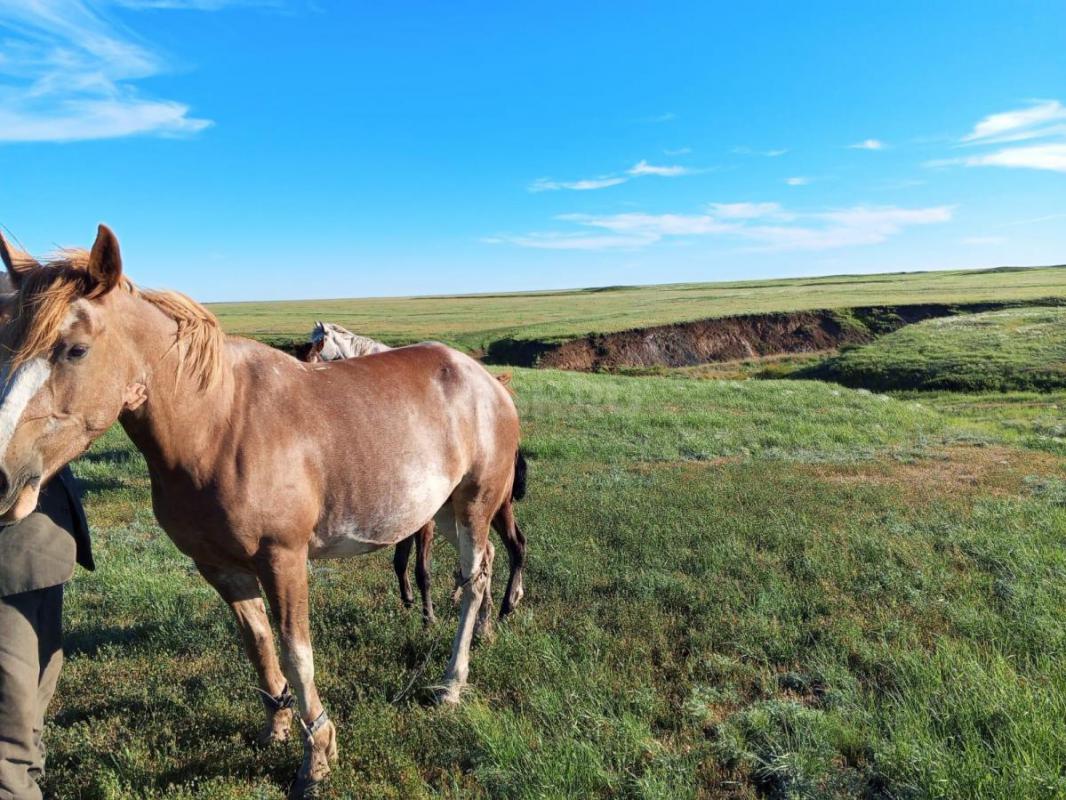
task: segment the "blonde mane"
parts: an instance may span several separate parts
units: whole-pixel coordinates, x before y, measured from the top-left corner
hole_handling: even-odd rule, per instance
[[[20,277],[10,319],[0,334],[0,347],[10,360],[12,370],[54,348],[71,305],[80,298],[92,299],[100,295],[100,288],[95,286],[87,271],[89,252],[82,249],[69,249],[41,264],[25,262],[15,265]],[[178,324],[173,348],[177,350],[179,379],[186,367],[201,389],[205,389],[215,382],[222,368],[224,335],[216,317],[194,300],[178,292],[140,290],[124,276],[118,289],[149,302]]]

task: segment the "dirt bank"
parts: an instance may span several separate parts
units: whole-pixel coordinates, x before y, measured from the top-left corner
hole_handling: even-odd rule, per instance
[[[873,306],[731,316],[585,336],[559,343],[530,340],[503,339],[490,344],[485,360],[490,363],[590,371],[629,367],[667,366],[678,367],[783,354],[831,350],[847,344],[860,344],[909,324],[930,318],[992,310],[1021,304],[1015,303],[973,303],[969,304],[919,304],[892,306]]]

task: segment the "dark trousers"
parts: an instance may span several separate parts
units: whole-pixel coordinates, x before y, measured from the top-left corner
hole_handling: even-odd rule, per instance
[[[40,800],[42,795],[35,780],[43,775],[45,754],[42,738],[45,712],[54,692],[63,661],[61,621],[63,589],[60,585],[0,598],[0,800]]]

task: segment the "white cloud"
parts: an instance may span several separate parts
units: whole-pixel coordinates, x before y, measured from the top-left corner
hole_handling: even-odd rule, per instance
[[[666,112],[661,114],[643,118],[638,121],[651,124],[659,124],[674,121],[678,119],[678,115],[673,112]]]
[[[786,179],[785,183],[790,186],[802,186],[807,185],[811,182],[810,178],[802,176],[794,176]]]
[[[681,166],[658,166],[649,164],[646,160],[642,160],[627,171],[629,175],[636,176],[647,176],[652,175],[656,176],[671,177],[685,175],[690,173],[691,169]]]
[[[755,155],[769,157],[778,157],[790,152],[786,149],[781,149],[757,150],[747,146],[739,146],[733,148],[732,152],[741,155]]]
[[[629,178],[616,176],[605,176],[600,178],[590,179],[582,179],[574,181],[556,181],[546,178],[539,178],[528,187],[529,192],[537,192],[563,190],[584,191],[601,189],[625,183]]]
[[[988,154],[956,160],[968,166],[994,166],[1035,169],[1066,172],[1066,142],[1007,148]]]
[[[973,166],[992,166],[1066,172],[1066,107],[1056,100],[1038,101],[1029,107],[990,115],[979,121],[972,131],[961,139],[961,143],[970,147],[1011,144],[976,155],[927,161],[926,167],[942,167],[954,165]]]
[[[1004,237],[1000,236],[977,236],[973,237],[967,237],[960,240],[964,244],[974,246],[990,246],[1003,244],[1008,240]]]
[[[782,209],[779,203],[771,202],[761,202],[757,203],[745,202],[735,203],[711,203],[710,210],[716,217],[727,219],[749,219],[788,216]]]
[[[281,8],[284,4],[284,0],[112,0],[116,5],[134,10],[181,10],[214,11],[229,7],[256,7]]]
[[[693,150],[691,148],[686,146],[672,149],[668,148],[664,149],[663,153],[668,156],[673,156],[690,154]]]
[[[900,178],[898,179],[887,179],[876,184],[875,188],[881,190],[894,190],[910,188],[927,184],[926,180],[906,178]]]
[[[886,145],[880,140],[870,138],[847,146],[851,149],[870,150],[875,151],[884,149]]]
[[[190,116],[188,106],[178,101],[145,97],[134,82],[166,71],[165,61],[126,30],[111,23],[86,0],[8,0],[0,4],[0,25],[8,32],[0,62],[0,142],[27,141],[65,141],[120,137],[138,134],[185,135],[205,129],[211,121]]]
[[[721,222],[708,214],[699,215],[667,214],[657,215],[635,212],[601,216],[584,214],[559,215],[558,219],[577,223],[582,225],[606,229],[618,233],[626,233],[645,237],[653,241],[666,236],[679,236],[702,235],[724,232],[735,229],[735,225]]]
[[[633,212],[606,215],[572,214],[559,216],[559,220],[609,232],[600,236],[571,232],[538,232],[522,235],[503,235],[484,240],[491,243],[504,243],[527,247],[554,249],[597,250],[644,247],[668,238],[685,237],[718,237],[746,243],[751,249],[774,252],[824,250],[881,243],[911,227],[947,222],[952,218],[953,208],[945,206],[909,209],[890,206],[861,206],[821,212],[791,212],[774,203],[716,203],[704,214],[652,214]]]
[[[675,165],[669,166],[659,166],[650,164],[647,160],[641,160],[623,174],[609,174],[587,179],[568,181],[560,181],[549,178],[538,178],[527,187],[530,192],[538,192],[564,190],[583,191],[603,189],[625,183],[631,179],[648,176],[671,177],[693,174],[698,171],[703,171]]]
[[[1052,213],[1054,214],[1043,215],[1039,217],[1023,219],[1001,224],[995,227],[999,228],[1020,226],[1039,223],[1054,220],[1066,218],[1066,213]]]
[[[558,250],[592,250],[621,249],[641,247],[656,241],[658,237],[651,238],[641,235],[596,235],[550,232],[535,232],[523,235],[500,235],[483,239],[484,242],[492,244],[509,244],[527,248]]]
[[[971,133],[964,137],[962,141],[970,143],[1001,143],[1041,137],[1054,134],[1061,134],[1066,127],[1058,124],[1049,125],[1066,119],[1066,107],[1056,100],[1040,101],[1029,107],[990,115],[978,122]]]
[[[875,207],[858,206],[846,209],[794,215],[801,224],[791,225],[747,225],[739,234],[753,242],[756,250],[773,252],[826,250],[846,247],[872,245],[886,241],[909,227],[946,222],[952,218],[953,209],[945,206],[911,209],[888,206]]]

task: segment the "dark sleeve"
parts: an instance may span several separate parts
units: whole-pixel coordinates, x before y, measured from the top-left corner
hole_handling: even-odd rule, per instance
[[[55,480],[62,485],[67,496],[70,507],[70,515],[73,524],[71,532],[74,536],[77,546],[77,561],[84,569],[93,570],[95,566],[93,560],[88,522],[81,501],[81,493],[77,481],[69,467],[65,466],[56,476]]]

